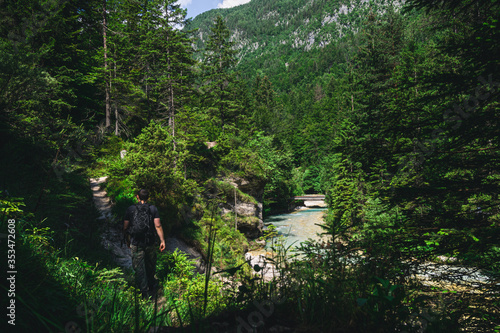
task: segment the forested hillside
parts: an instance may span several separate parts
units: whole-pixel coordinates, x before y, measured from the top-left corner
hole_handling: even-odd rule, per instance
[[[178,1],[52,0],[29,1],[9,0],[0,2],[0,201],[2,212],[1,251],[9,279],[1,283],[6,314],[1,324],[10,332],[126,332],[130,331],[263,332],[414,332],[495,332],[499,330],[500,226],[500,37],[498,0],[404,1],[253,0],[243,6],[209,11],[188,22]],[[120,232],[125,211],[141,187],[151,190],[151,200],[158,208],[165,233],[199,251],[205,272],[199,273],[183,252],[159,253],[156,269],[162,292],[151,300],[141,299],[134,285],[133,272],[117,265],[107,247],[109,230]],[[263,229],[263,217],[294,209],[293,195],[325,194],[328,206],[324,227],[327,241],[302,243],[294,260],[291,248],[283,248],[273,229]],[[89,178],[107,176],[104,188],[113,203],[113,217],[100,218],[89,187]],[[266,238],[274,243],[267,259],[279,273],[271,279],[263,277],[262,267],[245,264],[245,252],[259,249]]]
[[[276,1],[254,0],[247,4],[229,9],[208,11],[197,16],[186,28],[195,30],[196,51],[203,50],[212,20],[220,14],[224,17],[231,32],[231,39],[235,44],[235,48],[238,52],[238,69],[246,80],[254,80],[257,74],[267,76],[278,91],[301,87],[315,81],[326,73],[339,71],[337,62],[344,56],[338,48],[338,42],[349,40],[361,29],[369,15],[384,13],[388,10],[400,10],[401,2],[380,0],[374,1],[357,0],[353,1],[330,1],[322,0],[308,1],[280,0]],[[342,47],[356,47],[349,42]]]

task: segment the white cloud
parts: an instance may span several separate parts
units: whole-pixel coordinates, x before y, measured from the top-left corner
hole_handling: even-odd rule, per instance
[[[217,8],[230,8],[244,4],[245,4],[251,1],[249,0],[223,0],[221,4],[220,2],[217,6]]]
[[[193,0],[179,0],[178,3],[180,5],[182,6],[180,7],[186,8],[186,6],[190,5],[192,1]]]

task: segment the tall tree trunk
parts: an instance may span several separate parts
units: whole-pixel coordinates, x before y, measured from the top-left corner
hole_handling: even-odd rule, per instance
[[[119,123],[118,104],[115,97],[114,105],[115,117],[115,135],[118,136],[119,136]],[[115,50],[113,66],[114,67],[114,71],[113,76],[116,83],[117,70],[116,59],[116,50]]]
[[[175,139],[175,117],[174,98],[173,85],[171,79],[169,77],[170,102],[170,117],[169,121],[172,133],[172,137]],[[174,151],[176,147],[175,146],[175,140],[174,143]],[[168,75],[170,76],[170,72]]]
[[[150,70],[149,63],[147,62],[145,67],[146,69],[144,77],[145,87],[146,96],[147,110],[147,117],[148,125],[152,118],[152,108],[150,100],[150,97],[149,92],[150,94],[149,87],[149,72]]]
[[[103,47],[104,55],[105,87],[105,120],[106,128],[109,128],[111,124],[111,120],[110,93],[110,84],[108,74],[108,70],[107,47],[107,15],[106,0],[103,0]]]
[[[167,63],[168,91],[169,95],[168,100],[169,122],[169,126],[171,129],[172,136],[175,140],[175,112],[174,95],[172,78],[171,73],[170,45],[167,49]],[[169,41],[169,37],[167,34],[167,40],[166,42],[168,46]],[[176,147],[175,141],[174,139],[174,151]]]
[[[168,31],[166,36],[167,54],[167,73],[168,81],[168,105],[169,119],[168,124],[171,129],[171,133],[173,140],[173,148],[175,152],[177,145],[175,139],[175,112],[174,95],[172,77],[172,69],[170,53],[171,53],[170,36]],[[169,11],[168,5],[166,3],[165,8],[165,12],[168,13]],[[169,16],[167,13],[167,26],[170,26]],[[177,163],[177,158],[175,158],[174,165],[178,164]]]

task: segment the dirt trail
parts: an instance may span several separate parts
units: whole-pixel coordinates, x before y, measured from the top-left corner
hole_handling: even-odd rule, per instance
[[[93,198],[95,206],[102,215],[97,219],[105,224],[105,229],[101,236],[101,243],[106,250],[110,251],[113,259],[119,266],[127,270],[132,270],[132,259],[130,249],[124,244],[122,244],[122,238],[121,223],[112,215],[112,208],[113,204],[101,186],[107,179],[107,177],[103,177],[99,178],[90,178],[90,186],[93,193]],[[158,290],[157,307],[160,310],[166,303],[166,299],[163,295],[161,288]]]
[[[107,196],[107,192],[100,187],[107,179],[107,177],[90,178],[90,186],[93,193],[93,197],[94,203],[101,215],[98,219],[107,226],[102,235],[102,243],[105,249],[110,251],[115,262],[121,267],[128,269],[132,269],[131,252],[124,243],[122,246],[122,235],[121,224],[112,213],[112,208],[113,204]],[[197,268],[199,272],[204,272],[204,264],[201,259],[201,254],[181,240],[174,237],[165,237],[166,251],[173,252],[177,249],[187,254],[189,259],[194,259],[197,263]]]
[[[100,219],[111,219],[112,217],[111,208],[112,210],[112,204],[105,191],[101,189],[101,185],[107,180],[107,177],[103,177],[99,178],[90,178],[90,185],[93,195],[94,204],[101,214]]]
[[[100,187],[106,181],[107,177],[103,177],[99,178],[90,178],[90,186],[93,193],[93,197],[94,203],[101,215],[98,219],[101,223],[105,224],[105,229],[101,237],[101,243],[106,250],[110,251],[113,259],[120,267],[127,269],[132,269],[132,264],[131,253],[127,246],[122,243],[122,235],[120,227],[112,213],[112,207],[113,205],[111,201],[107,196],[107,192]]]

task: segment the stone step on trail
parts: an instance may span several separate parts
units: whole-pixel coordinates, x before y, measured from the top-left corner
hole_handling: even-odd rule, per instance
[[[107,197],[107,193],[101,188],[101,184],[105,183],[108,177],[103,177],[99,178],[90,178],[90,187],[92,191],[94,204],[97,209],[102,215],[97,219],[107,219],[112,220],[112,205],[111,200]]]

